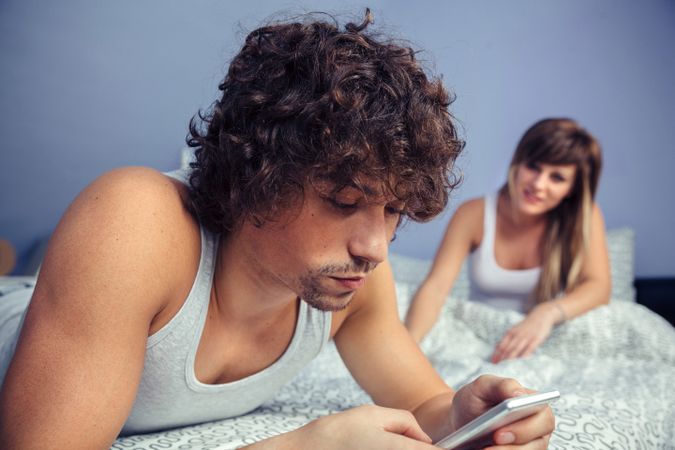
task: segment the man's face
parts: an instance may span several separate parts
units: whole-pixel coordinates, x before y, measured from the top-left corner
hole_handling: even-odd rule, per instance
[[[331,195],[331,184],[321,182],[316,185],[319,189],[310,184],[305,185],[304,199],[297,200],[295,205],[274,222],[267,222],[258,228],[249,226],[253,249],[251,256],[257,269],[263,272],[267,279],[289,290],[317,309],[328,311],[337,311],[346,307],[357,289],[364,285],[366,276],[381,262],[387,258],[388,246],[398,225],[404,204],[397,199],[384,197],[381,186],[367,186],[366,194],[359,188],[348,186]]]

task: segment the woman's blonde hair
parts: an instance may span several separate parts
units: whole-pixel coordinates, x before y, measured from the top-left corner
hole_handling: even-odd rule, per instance
[[[594,137],[573,120],[565,118],[549,118],[537,122],[525,132],[517,147],[509,168],[507,185],[501,190],[508,189],[509,198],[514,198],[516,173],[519,165],[533,163],[575,165],[577,170],[571,191],[556,208],[548,212],[548,222],[542,242],[542,266],[539,279],[530,299],[531,305],[553,299],[565,290],[573,288],[578,282],[585,253],[588,250],[592,209],[602,165],[602,157],[600,145]]]

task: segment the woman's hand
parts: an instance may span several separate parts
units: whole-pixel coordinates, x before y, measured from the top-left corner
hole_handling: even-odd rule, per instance
[[[536,392],[520,385],[516,380],[488,375],[482,375],[471,383],[459,389],[455,395],[451,412],[451,423],[455,430],[502,401],[512,397]],[[546,449],[552,433],[555,427],[555,419],[550,407],[545,407],[537,413],[502,427],[493,433],[492,438],[497,445],[489,448],[494,450],[502,448],[513,449],[519,448],[536,449]]]
[[[546,302],[538,305],[519,323],[510,329],[504,336],[498,344],[491,358],[492,363],[497,363],[503,360],[526,357],[530,355],[547,339],[550,334],[552,329],[560,318],[560,310],[551,302]]]
[[[410,411],[386,408],[372,405],[365,405],[342,412],[323,417],[312,422],[297,430],[254,444],[247,448],[251,450],[278,449],[311,449],[334,450],[354,449],[367,450],[432,450],[436,448],[431,443],[431,439],[421,428]]]

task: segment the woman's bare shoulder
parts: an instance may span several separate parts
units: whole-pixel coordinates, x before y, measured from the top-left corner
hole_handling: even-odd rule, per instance
[[[449,224],[446,234],[454,234],[471,248],[473,248],[479,244],[482,238],[483,232],[483,226],[484,208],[485,202],[484,198],[472,198],[462,203],[455,212]]]
[[[481,215],[484,208],[485,201],[484,197],[475,197],[477,198],[472,198],[465,201],[458,207],[458,212],[460,209],[467,214],[475,214],[480,211]]]
[[[485,202],[484,198],[480,197],[478,198],[474,198],[467,200],[460,204],[455,213],[453,219],[470,226],[474,226],[482,223],[483,219],[484,208]]]

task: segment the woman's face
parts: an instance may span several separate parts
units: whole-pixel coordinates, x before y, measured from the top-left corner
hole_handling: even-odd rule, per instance
[[[521,212],[528,215],[540,215],[548,212],[555,208],[570,194],[575,182],[577,167],[573,164],[558,165],[535,162],[523,162],[517,168],[515,179],[516,197],[513,201]]]

